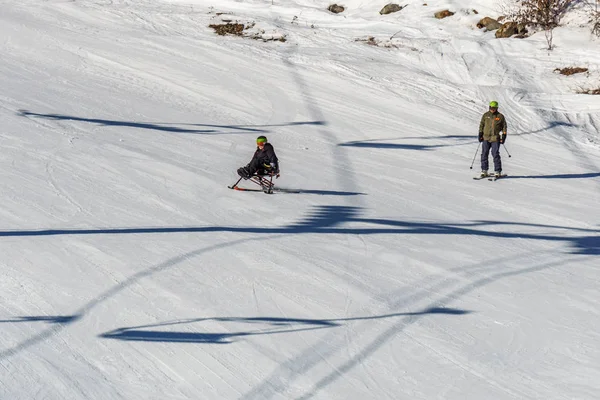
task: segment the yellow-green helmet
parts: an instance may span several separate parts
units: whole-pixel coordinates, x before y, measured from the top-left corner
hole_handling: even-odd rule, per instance
[[[498,102],[496,101],[492,101],[489,103],[489,107],[492,108],[498,108]]]

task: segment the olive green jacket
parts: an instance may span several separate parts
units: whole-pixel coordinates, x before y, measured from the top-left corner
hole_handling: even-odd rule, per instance
[[[481,120],[479,128],[479,136],[483,135],[483,139],[489,142],[496,142],[500,141],[500,134],[506,136],[507,132],[507,126],[506,121],[504,115],[499,112],[493,113],[489,111],[484,113]]]

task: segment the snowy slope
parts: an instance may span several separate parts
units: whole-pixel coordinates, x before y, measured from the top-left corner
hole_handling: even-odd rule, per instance
[[[466,6],[454,1],[411,2],[399,13],[380,16],[382,2],[348,0],[343,14],[328,13],[328,2],[313,0],[33,1],[0,0],[0,223],[0,327],[0,399],[595,399],[600,389],[599,311],[600,218],[600,100],[575,93],[580,87],[599,85],[600,47],[576,14],[554,34],[555,51],[547,52],[543,33],[527,39],[499,39],[474,27],[480,17],[501,15],[498,3],[480,0]],[[471,180],[479,170],[476,135],[480,118],[490,100],[498,100],[509,125],[509,137],[502,154],[507,179],[496,182]],[[300,193],[266,195],[228,190],[237,168],[249,161],[258,135],[267,135],[281,160],[282,176],[275,184]],[[249,32],[267,41],[217,35],[208,26],[225,20],[253,25]],[[571,66],[588,67],[588,74],[565,77],[553,70]],[[457,14],[439,21],[432,14],[448,7]],[[365,44],[370,36],[381,46]]]

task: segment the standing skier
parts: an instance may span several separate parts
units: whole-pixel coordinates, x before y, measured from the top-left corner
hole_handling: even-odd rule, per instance
[[[489,111],[483,114],[479,128],[479,142],[483,142],[481,158],[481,178],[488,176],[489,161],[488,160],[490,149],[492,154],[494,165],[494,177],[500,177],[502,172],[502,167],[500,153],[500,145],[505,143],[507,132],[507,125],[504,115],[498,112],[498,101],[491,101],[489,104]]]
[[[278,159],[275,153],[273,146],[267,142],[267,138],[264,136],[259,136],[256,140],[257,148],[250,162],[244,167],[239,168],[237,172],[239,176],[245,179],[249,179],[256,173],[262,174],[277,175],[279,174],[279,170]]]

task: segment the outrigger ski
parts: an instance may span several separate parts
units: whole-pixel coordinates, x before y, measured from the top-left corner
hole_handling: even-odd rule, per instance
[[[267,193],[267,191],[261,189],[243,188],[236,186],[228,186],[229,189],[231,189],[239,191],[243,191],[258,192],[262,192]]]

